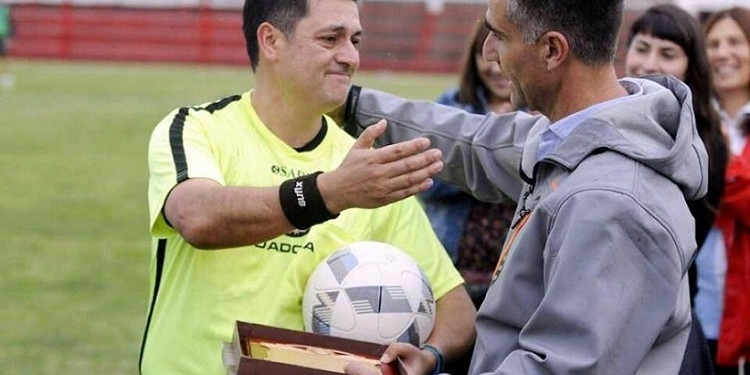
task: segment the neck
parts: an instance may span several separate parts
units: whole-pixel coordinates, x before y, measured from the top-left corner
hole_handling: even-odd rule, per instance
[[[722,110],[733,119],[736,119],[743,106],[750,102],[750,89],[740,89],[736,90],[719,92],[719,103]]]
[[[304,103],[304,98],[296,95],[292,92],[285,92],[279,89],[280,85],[269,84],[260,79],[256,78],[256,85],[251,95],[253,107],[263,123],[271,132],[288,145],[295,148],[304,146],[315,137],[322,127],[320,119],[325,112],[310,107],[310,103]]]
[[[549,113],[545,113],[551,122],[555,122],[569,115],[605,101],[628,95],[626,90],[619,84],[616,73],[612,64],[607,64],[600,67],[593,67],[584,65],[579,62],[573,62],[564,73],[558,87],[554,102],[550,108]]]

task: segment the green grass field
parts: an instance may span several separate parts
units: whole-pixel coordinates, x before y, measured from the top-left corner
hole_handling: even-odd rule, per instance
[[[15,60],[10,62],[17,86],[0,94],[0,234],[5,241],[0,278],[0,374],[77,374],[137,374],[138,352],[146,314],[148,290],[149,243],[146,196],[147,180],[146,148],[152,127],[173,108],[206,102],[249,89],[253,85],[250,68],[205,66]],[[361,72],[354,82],[412,98],[432,100],[444,89],[458,81],[453,75],[411,75],[388,73]]]

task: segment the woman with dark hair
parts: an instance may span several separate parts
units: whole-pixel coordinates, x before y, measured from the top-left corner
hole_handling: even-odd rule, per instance
[[[463,108],[474,113],[482,113],[490,112],[501,113],[513,110],[510,100],[510,82],[501,72],[498,64],[482,59],[482,48],[489,31],[482,22],[477,21],[471,36],[471,42],[464,54],[462,71],[458,88],[450,89],[444,92],[438,99],[439,103]]]
[[[713,91],[711,73],[706,54],[703,36],[697,20],[683,9],[671,4],[664,4],[651,7],[633,23],[630,29],[626,59],[626,73],[630,76],[641,76],[651,74],[670,74],[686,83],[691,89],[697,128],[709,154],[709,176],[710,180],[708,193],[702,200],[688,202],[689,206],[696,220],[696,241],[700,249],[713,223],[723,189],[723,177],[727,159],[727,147],[721,131],[721,124],[718,114],[712,105],[712,97]]]
[[[697,20],[683,9],[671,4],[652,6],[631,25],[628,37],[628,48],[626,56],[626,73],[631,76],[640,76],[652,74],[670,74],[686,83],[691,89],[693,97],[693,105],[698,132],[706,147],[709,157],[709,179],[708,192],[702,199],[688,202],[688,207],[696,222],[695,240],[700,251],[714,223],[724,184],[724,175],[728,156],[726,143],[722,134],[719,116],[712,104],[712,96],[713,92],[710,67],[708,63],[702,31]],[[711,374],[713,360],[707,347],[700,323],[694,314],[692,331],[680,374]],[[697,293],[697,268],[694,263],[689,270],[691,301]]]
[[[712,14],[705,23],[705,31],[708,60],[711,67],[721,116],[723,131],[728,140],[730,156],[725,177],[725,190],[716,220],[716,227],[711,233],[704,249],[697,257],[699,292],[696,298],[696,310],[715,356],[718,374],[738,374],[738,364],[745,360],[744,371],[750,373],[750,311],[750,226],[750,146],[747,142],[747,137],[750,132],[750,8],[735,7]]]
[[[456,188],[436,180],[434,186],[429,190],[421,195],[428,216],[436,233],[465,279],[465,286],[477,308],[481,305],[487,290],[515,209],[515,201],[502,204],[481,202]],[[483,114],[489,112],[508,112],[514,108],[510,103],[510,82],[501,72],[497,63],[487,61],[482,58],[482,46],[489,32],[481,22],[477,22],[465,54],[459,86],[446,91],[437,99],[438,103],[460,108],[473,113]]]

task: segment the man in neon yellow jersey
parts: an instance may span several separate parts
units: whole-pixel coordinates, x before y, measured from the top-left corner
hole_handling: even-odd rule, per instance
[[[460,277],[432,231],[424,213],[412,195],[430,188],[432,176],[442,168],[440,152],[429,150],[426,139],[418,139],[375,150],[371,148],[376,137],[386,129],[382,123],[355,140],[343,132],[325,113],[343,104],[359,61],[358,48],[362,33],[358,3],[353,0],[249,0],[245,3],[243,28],[257,84],[253,90],[207,104],[176,109],[156,126],[149,147],[149,199],[151,232],[153,237],[150,308],[141,352],[140,371],[147,375],[223,374],[220,343],[230,341],[236,320],[302,330],[301,300],[307,278],[322,259],[345,244],[361,240],[377,240],[395,245],[415,258],[427,275],[437,301],[436,323],[425,350],[405,364],[422,375],[437,371],[443,354],[447,360],[461,356],[473,342],[475,312]],[[378,170],[377,179],[363,179]]]

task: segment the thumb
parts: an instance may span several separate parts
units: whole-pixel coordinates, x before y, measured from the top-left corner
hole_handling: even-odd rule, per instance
[[[376,139],[383,134],[386,128],[386,122],[383,118],[375,124],[366,128],[354,144],[353,148],[365,149],[369,149],[373,147]]]
[[[381,356],[380,361],[383,363],[390,363],[399,358],[400,354],[408,352],[411,348],[418,349],[409,344],[397,342],[389,345]]]

